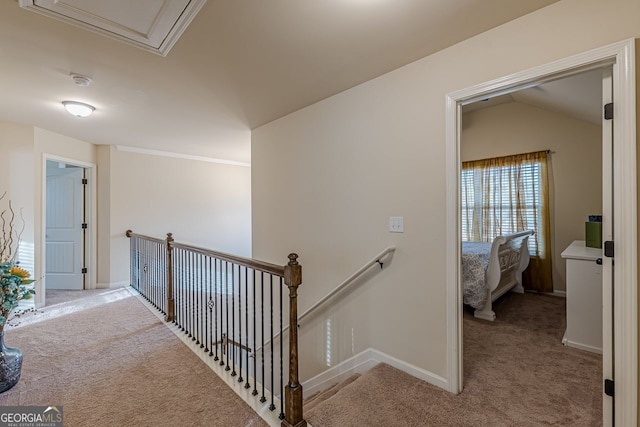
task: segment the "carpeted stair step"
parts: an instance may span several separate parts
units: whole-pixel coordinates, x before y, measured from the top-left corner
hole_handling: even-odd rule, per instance
[[[327,389],[314,394],[308,398],[304,402],[304,409],[305,413],[312,410],[315,407],[333,396],[338,392],[345,387],[358,379],[362,375],[358,374],[355,374],[340,382],[333,385]]]

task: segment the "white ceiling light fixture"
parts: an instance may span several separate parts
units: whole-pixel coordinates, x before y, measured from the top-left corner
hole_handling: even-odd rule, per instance
[[[85,103],[74,101],[63,101],[62,103],[66,110],[71,114],[77,117],[81,117],[82,118],[90,116],[95,110],[93,106]]]

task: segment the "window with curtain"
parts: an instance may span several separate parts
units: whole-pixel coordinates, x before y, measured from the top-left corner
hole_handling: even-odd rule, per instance
[[[491,242],[497,236],[530,229],[536,233],[529,238],[530,265],[523,275],[525,288],[543,292],[552,292],[548,198],[547,151],[536,152],[467,162],[462,163],[461,190],[461,198],[462,240]]]

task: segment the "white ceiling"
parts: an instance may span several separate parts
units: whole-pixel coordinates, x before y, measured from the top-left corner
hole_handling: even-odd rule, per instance
[[[0,7],[0,120],[30,124],[96,144],[115,144],[241,161],[250,161],[250,130],[256,127],[547,5],[558,0],[336,0],[309,1],[291,0],[208,0],[165,58],[92,32],[20,8],[16,0],[2,0]],[[86,119],[78,119],[64,112],[60,102],[67,99],[90,103],[96,107],[94,115]],[[72,72],[89,76],[94,80],[90,87],[77,87],[69,76]],[[120,8],[136,2],[119,2]]]
[[[564,114],[579,120],[590,122],[597,125],[601,125],[603,112],[602,99],[602,69],[586,72],[546,83],[541,85],[488,99],[464,106],[463,111],[465,113],[510,102],[519,102],[531,105],[557,113]]]
[[[533,105],[545,109],[570,116],[576,119],[590,122],[601,126],[603,113],[602,98],[602,70],[595,70],[547,83],[536,87],[521,91],[512,94],[516,101]]]

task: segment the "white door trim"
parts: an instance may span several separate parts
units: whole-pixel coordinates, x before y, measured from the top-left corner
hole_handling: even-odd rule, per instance
[[[614,306],[615,398],[615,417],[617,425],[637,425],[638,347],[637,288],[637,217],[635,67],[635,42],[633,38],[524,71],[448,94],[446,98],[446,133],[447,247],[447,374],[448,390],[458,394],[462,389],[462,303],[460,255],[460,194],[459,187],[460,165],[460,112],[463,105],[501,93],[505,93],[580,72],[601,67],[607,64],[613,64],[614,92],[614,216],[616,247],[615,256],[616,266]]]
[[[614,268],[612,258],[602,257],[602,342],[602,376],[603,380],[614,378],[613,341],[613,276]],[[602,213],[603,217],[602,228],[602,241],[614,240],[613,227],[613,172],[612,168],[613,162],[613,120],[604,119],[604,114],[601,118],[602,128],[602,188],[610,191],[602,191]],[[602,108],[609,103],[613,103],[613,67],[603,69],[602,80]],[[613,399],[605,398],[603,402],[603,427],[611,427],[613,423]]]
[[[46,153],[43,153],[42,160],[42,174],[41,227],[40,244],[42,257],[37,262],[39,265],[39,271],[45,272],[46,248],[46,166],[47,160],[55,161],[82,167],[87,169],[89,182],[87,189],[87,201],[86,205],[87,213],[90,222],[87,230],[85,243],[87,251],[86,266],[88,269],[87,279],[85,289],[95,289],[97,281],[97,199],[97,178],[96,165],[94,164]],[[36,306],[43,305],[43,298],[46,298],[45,291],[46,285],[44,281],[46,278],[41,281],[37,282],[39,286],[36,290]]]

